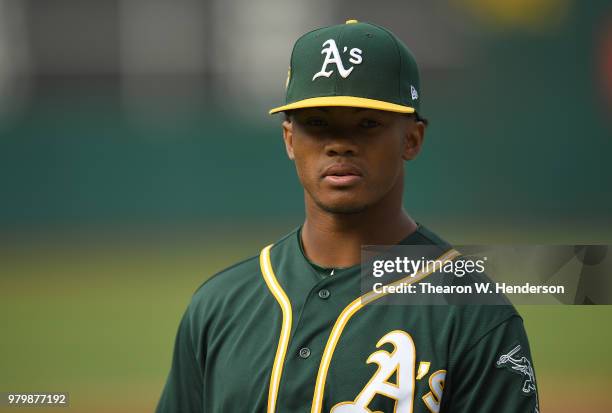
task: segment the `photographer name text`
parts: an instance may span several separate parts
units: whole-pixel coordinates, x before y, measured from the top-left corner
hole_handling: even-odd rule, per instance
[[[494,294],[565,294],[565,286],[561,285],[536,285],[529,283],[514,285],[497,282],[496,283],[488,282],[475,283],[472,285],[446,285],[442,286],[424,282],[413,284],[409,282],[386,285],[382,283],[374,283],[372,287],[373,292],[379,294]]]

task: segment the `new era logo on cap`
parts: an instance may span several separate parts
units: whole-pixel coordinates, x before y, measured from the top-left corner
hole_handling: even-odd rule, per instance
[[[285,104],[271,110],[270,113],[274,113],[309,107],[332,106],[345,106],[360,107],[404,113],[413,113],[419,107],[419,77],[417,65],[411,53],[404,43],[388,30],[377,25],[349,20],[346,24],[327,27],[312,31],[304,35],[296,41],[291,57],[289,75],[287,80]]]

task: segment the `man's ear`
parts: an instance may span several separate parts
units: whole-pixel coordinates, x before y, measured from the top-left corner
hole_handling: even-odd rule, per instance
[[[293,141],[293,125],[290,120],[286,120],[282,122],[283,133],[283,137],[286,149],[287,154],[290,160],[294,160]]]
[[[424,139],[425,132],[426,126],[424,122],[410,120],[407,125],[405,129],[404,144],[404,149],[401,157],[405,160],[411,160],[415,159],[421,150]]]

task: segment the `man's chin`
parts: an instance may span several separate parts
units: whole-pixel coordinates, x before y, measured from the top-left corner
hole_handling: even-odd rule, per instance
[[[363,212],[367,209],[368,205],[363,203],[347,202],[326,202],[318,201],[317,204],[322,210],[329,213],[346,215],[353,214],[357,214]]]

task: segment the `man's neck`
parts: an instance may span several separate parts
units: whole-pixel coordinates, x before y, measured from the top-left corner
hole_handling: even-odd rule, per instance
[[[356,265],[361,261],[361,245],[394,245],[418,229],[417,225],[399,204],[394,208],[387,208],[374,207],[360,213],[348,214],[338,214],[326,212],[311,204],[306,206],[307,216],[301,231],[302,242],[305,253],[309,260],[320,266],[340,268]]]

